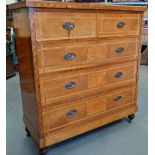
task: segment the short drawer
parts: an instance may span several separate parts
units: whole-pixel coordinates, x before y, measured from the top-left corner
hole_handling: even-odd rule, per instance
[[[88,80],[87,75],[76,76],[66,77],[63,78],[63,76],[61,77],[61,74],[60,76],[61,78],[58,78],[59,79],[45,81],[45,92],[46,98],[47,100],[51,98],[57,98],[55,97],[65,96],[76,93],[82,91],[86,90],[88,86],[87,83]]]
[[[81,43],[81,44],[76,43],[72,44],[64,44],[46,45],[42,45],[42,48],[38,49],[37,50],[37,55],[39,68],[41,69],[43,68],[45,72],[51,69],[62,68],[66,67],[81,66],[93,65],[101,63],[106,63],[119,61],[121,60],[133,58],[133,59],[137,57],[138,53],[138,51],[139,43],[137,39],[126,39],[124,40],[110,40],[100,41],[99,43],[95,43],[89,44],[91,43],[85,44]]]
[[[136,13],[126,13],[110,12],[106,12],[104,13],[98,13],[97,16],[97,34],[99,37],[110,36],[116,36],[129,35],[133,35],[138,36],[140,33],[140,28],[141,18],[140,14]]]
[[[44,130],[49,130],[56,127],[61,126],[65,124],[67,124],[71,122],[78,121],[76,120],[82,119],[86,117],[87,113],[86,103],[84,102],[80,103],[72,102],[74,103],[70,103],[64,104],[60,106],[51,108],[46,112],[43,113]]]
[[[47,11],[40,12],[38,11],[34,13],[35,19],[36,39],[38,41],[47,41],[68,39],[85,38],[92,37],[96,37],[96,14],[95,14],[90,11],[79,11],[59,10],[54,10],[49,12],[45,12]]]
[[[104,68],[104,66],[100,67],[88,68],[90,69],[74,70],[65,72],[65,71],[52,74],[49,77],[45,76],[45,79],[41,82],[45,83],[41,85],[41,92],[43,92],[44,92],[44,96],[42,93],[42,101],[44,102],[51,101],[57,99],[72,97],[76,96],[78,94],[86,94],[91,91],[96,91],[99,89],[110,88],[108,87],[118,86],[122,84],[126,84],[129,82],[135,82],[136,78],[136,72],[137,68],[136,63],[130,63],[127,65],[116,65],[112,67],[110,67]]]
[[[116,108],[120,106],[122,106],[126,104],[133,103],[135,100],[136,102],[136,95],[135,97],[136,91],[136,89],[135,89],[131,88],[133,89],[128,89],[120,90],[116,92],[109,94],[106,96],[106,110],[108,110]]]
[[[75,45],[77,46],[63,46],[59,44],[58,46],[54,47],[51,45],[44,46],[44,48],[40,49],[37,50],[38,64],[40,68],[50,68],[63,67],[67,67],[71,66],[85,63],[87,60],[87,48],[83,46]]]
[[[88,88],[90,89],[97,88],[101,87],[108,86],[120,83],[120,84],[127,81],[134,80],[135,80],[136,76],[136,66],[132,65],[130,66],[116,67],[101,71],[90,73],[89,72],[88,79]]]

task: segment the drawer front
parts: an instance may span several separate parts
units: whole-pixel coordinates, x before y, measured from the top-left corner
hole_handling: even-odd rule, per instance
[[[128,89],[130,90],[126,89],[128,90],[123,90],[123,91],[121,90],[117,92],[113,93],[110,94],[106,96],[106,109],[108,110],[119,107],[120,106],[124,106],[122,105],[128,104],[134,101],[135,101],[135,96],[136,90],[134,89]]]
[[[110,36],[115,36],[130,35],[134,35],[136,36],[140,34],[140,27],[141,19],[140,14],[130,14],[126,13],[110,12],[109,13],[105,12],[106,13],[98,13],[97,16],[97,34],[99,37]]]
[[[135,39],[132,39],[132,41],[127,41],[115,42],[108,44],[107,45],[107,49],[108,49],[106,53],[107,60],[108,59],[112,59],[123,58],[133,56],[137,56],[139,51],[138,50],[139,46],[139,42]]]
[[[53,46],[55,45],[43,45],[43,47],[37,50],[38,64],[40,68],[44,68],[46,72],[46,70],[56,68],[62,68],[67,67],[80,66],[78,65],[84,66],[92,64],[92,65],[98,63],[105,63],[117,61],[122,60],[124,60],[124,58],[136,58],[138,54],[138,48],[139,44],[137,40],[135,39],[125,39],[127,40],[106,41],[94,44],[79,45],[79,44],[69,44],[61,45],[60,44]]]
[[[36,40],[39,41],[55,40],[68,39],[85,38],[92,37],[96,37],[96,16],[94,13],[86,11],[81,12],[80,10],[79,12],[73,11],[72,12],[65,10],[66,11],[60,10],[55,11],[45,12],[35,12],[35,18],[36,36]]]
[[[100,96],[90,99],[87,100],[87,115],[89,116],[103,112],[107,111],[106,110],[106,95],[100,95]]]
[[[64,104],[60,106],[55,108],[51,108],[48,112],[43,113],[43,117],[44,127],[45,130],[49,130],[49,129],[57,127],[62,125],[65,124],[85,118],[87,113],[86,104],[87,103],[75,103],[77,102],[73,103]]]
[[[87,89],[87,77],[86,75],[83,75],[79,76],[75,76],[63,78],[58,79],[54,80],[50,80],[45,82],[45,92],[46,98],[47,100],[53,98],[55,98],[60,96],[64,96],[65,94],[65,96],[76,93],[76,92],[83,91]]]
[[[72,47],[70,46],[66,46],[62,47],[61,45],[58,47],[53,47],[55,48],[48,46],[47,48],[43,49],[39,49],[37,50],[38,56],[37,54],[38,59],[38,63],[39,67],[45,67],[43,68],[51,67],[49,68],[61,67],[70,66],[79,64],[83,63],[87,61],[87,48],[79,46]]]
[[[78,101],[66,103],[50,108],[45,112],[43,113],[44,131],[52,130],[53,128],[58,127],[63,125],[67,125],[67,124],[72,122],[73,123],[76,121],[85,119],[92,116],[107,112],[110,110],[114,110],[118,108],[120,108],[128,104],[135,104],[136,94],[136,88],[135,86],[131,86],[131,87],[121,89],[112,91],[113,92],[109,92],[97,95],[98,96],[92,96]]]
[[[104,93],[94,97],[85,99],[86,101],[87,99],[87,116],[95,115],[101,113],[106,112],[110,110],[121,107],[127,104],[131,104],[135,103],[136,99],[136,87],[132,86],[132,87],[120,89],[121,90],[115,90],[111,92]]]
[[[93,69],[92,68],[80,71],[81,70],[75,70],[68,72],[63,72],[62,74],[50,76],[49,79],[44,81],[44,83],[41,88],[41,92],[44,92],[45,95],[42,94],[42,101],[50,101],[63,97],[68,97],[73,96],[80,93],[85,94],[89,91],[93,91],[97,89],[102,89],[114,86],[118,86],[122,83],[135,82],[136,78],[136,65],[131,64],[127,66],[126,65],[122,66],[111,67],[106,69],[104,69],[104,67]]]
[[[125,82],[129,80],[135,79],[136,75],[136,66],[132,65],[132,66],[117,67],[113,69],[110,69],[105,71],[101,71],[90,73],[88,78],[88,88],[92,89],[98,87],[103,87],[109,85],[109,86],[115,84]]]

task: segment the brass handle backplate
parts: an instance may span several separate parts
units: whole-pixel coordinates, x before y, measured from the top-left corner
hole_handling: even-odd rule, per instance
[[[121,72],[117,72],[115,75],[116,78],[121,78],[123,75],[123,73]]]
[[[70,31],[70,30],[74,29],[75,25],[75,24],[71,22],[67,22],[63,24],[63,28],[66,30]]]
[[[116,53],[120,54],[118,53],[122,53],[126,50],[122,47],[120,47],[116,49]]]
[[[66,113],[67,117],[72,117],[76,116],[77,112],[77,110],[75,109],[71,109],[73,110],[70,110]]]
[[[125,25],[125,22],[121,22],[123,21],[117,23],[117,28],[121,28],[120,29],[125,27],[126,23]]]
[[[64,59],[67,60],[71,60],[75,59],[76,55],[75,53],[68,53],[64,55]]]
[[[68,89],[72,89],[76,87],[76,82],[70,82],[68,83],[64,86]]]
[[[122,98],[122,96],[115,96],[114,100],[116,101],[120,101]]]

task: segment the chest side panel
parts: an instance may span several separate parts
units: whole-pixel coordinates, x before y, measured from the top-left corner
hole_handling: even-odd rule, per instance
[[[35,82],[34,75],[33,58],[32,51],[31,38],[30,23],[29,18],[29,14],[28,9],[21,9],[13,13],[14,25],[14,26],[16,41],[17,54],[19,63],[19,67],[20,81],[21,90],[23,109],[24,121],[27,128],[29,128],[29,129],[31,133],[35,138],[38,143],[39,126],[39,122],[37,104],[36,95]]]

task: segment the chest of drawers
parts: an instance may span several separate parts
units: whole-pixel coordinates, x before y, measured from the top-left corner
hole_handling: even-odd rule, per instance
[[[93,4],[63,3],[44,1],[26,1],[9,5],[9,9],[13,11],[14,24],[19,62],[20,80],[23,105],[23,116],[24,122],[28,136],[32,137],[40,149],[40,154],[45,154],[45,148],[51,145],[86,132],[124,117],[128,116],[131,121],[134,117],[134,114],[137,110],[137,90],[140,55],[141,37],[143,26],[143,13],[146,7],[139,7],[117,6]]]

